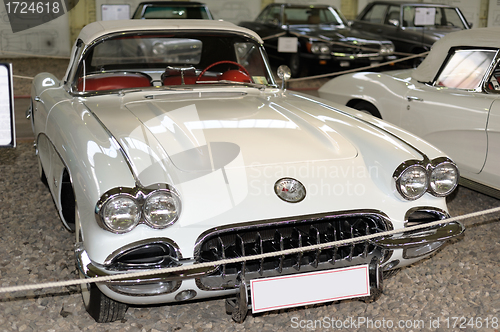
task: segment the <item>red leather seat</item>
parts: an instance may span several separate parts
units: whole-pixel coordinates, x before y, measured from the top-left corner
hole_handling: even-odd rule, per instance
[[[99,74],[79,79],[78,84],[78,91],[86,92],[93,91],[101,91],[131,88],[147,87],[152,85],[151,78],[147,75],[140,73],[108,73],[104,74]]]

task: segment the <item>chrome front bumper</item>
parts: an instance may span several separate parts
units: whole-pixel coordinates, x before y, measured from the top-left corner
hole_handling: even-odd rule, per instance
[[[376,238],[370,242],[383,249],[391,251],[401,249],[405,251],[414,250],[417,248],[424,248],[424,251],[419,251],[419,256],[426,255],[440,247],[444,242],[462,234],[465,229],[461,223],[457,222],[446,223],[445,221],[441,224],[416,231],[406,232],[393,236]],[[138,278],[134,277],[125,278],[118,280],[103,283],[112,289],[123,287],[133,287],[139,285],[149,284],[153,285],[176,281],[181,282],[186,279],[197,279],[204,276],[208,276],[216,270],[217,266],[212,266],[208,267],[196,268],[183,271],[155,274]],[[125,271],[113,271],[102,265],[92,262],[84,248],[82,243],[75,244],[75,251],[77,266],[82,276],[86,278],[90,278],[115,275],[128,273]],[[180,260],[179,265],[189,266],[196,264],[195,260]],[[149,294],[141,294],[127,294],[138,296],[158,295],[153,293]],[[169,293],[174,292],[178,287],[174,285]],[[135,270],[128,272],[148,271],[146,270]],[[425,249],[428,246],[429,250]]]

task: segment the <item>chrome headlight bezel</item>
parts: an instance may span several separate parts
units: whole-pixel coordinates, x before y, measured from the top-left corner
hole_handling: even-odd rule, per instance
[[[395,181],[395,185],[398,192],[405,200],[415,200],[421,197],[426,193],[429,193],[437,197],[444,197],[452,193],[454,189],[458,186],[459,174],[459,170],[455,163],[448,158],[444,157],[440,157],[430,161],[426,157],[423,161],[417,160],[409,160],[402,163],[394,172],[393,177]],[[435,180],[431,179],[441,167],[448,167],[454,174],[454,178],[451,179],[452,183],[448,186],[448,190],[441,192],[435,189],[436,185]],[[408,191],[404,189],[405,176],[408,176],[412,172],[418,171],[421,176],[425,178],[425,185],[423,180],[420,181],[422,188],[414,195],[410,195]]]
[[[103,227],[115,233],[120,233],[118,234],[129,232],[137,226],[140,220],[140,208],[135,197],[124,192],[123,194],[111,196],[103,205],[100,211],[100,215]]]
[[[433,165],[429,177],[429,189],[434,196],[440,197],[444,197],[452,193],[458,185],[459,177],[459,171],[457,167],[454,163],[447,159],[445,160],[437,160]],[[440,187],[435,182],[440,181],[435,178],[440,175],[436,174],[446,168],[448,169],[446,171],[447,175],[453,177],[447,181],[451,181],[446,190],[441,191],[436,188]]]
[[[156,190],[147,196],[144,202],[143,209],[142,209],[146,223],[151,227],[155,229],[163,229],[176,222],[180,214],[181,204],[180,198],[176,192],[169,190],[161,189],[163,190]],[[167,211],[168,216],[165,215],[165,213],[160,213],[157,215],[164,215],[167,219],[161,223],[153,218],[153,210],[149,208],[154,204],[159,205],[157,204],[166,205],[173,204],[175,211],[169,213]],[[157,201],[161,196],[164,200],[161,202]],[[153,209],[156,211],[161,209]],[[157,200],[154,203],[153,200]],[[168,199],[168,202],[164,201]]]
[[[428,174],[427,170],[424,166],[419,163],[414,161],[409,161],[411,162],[404,163],[399,167],[403,168],[399,171],[399,175],[395,176],[397,190],[401,196],[407,200],[415,200],[423,196],[427,192],[428,186]],[[412,183],[421,186],[416,190],[414,194],[411,194],[411,189],[409,189],[412,184],[408,181],[411,174],[417,174],[421,177],[416,181]]]
[[[120,234],[132,231],[137,226],[141,224],[145,224],[154,229],[163,229],[175,223],[178,219],[182,209],[181,198],[177,191],[171,186],[167,184],[158,184],[145,188],[129,188],[121,187],[112,189],[103,194],[97,203],[95,210],[96,220],[99,226],[104,229],[113,233]],[[110,204],[120,200],[124,200],[136,206],[137,213],[134,222],[127,227],[120,228],[115,226],[109,221],[110,217],[108,211]],[[167,222],[163,223],[155,222],[151,217],[151,211],[148,211],[151,203],[151,199],[156,198],[158,194],[164,197],[170,197],[175,207],[175,213]]]

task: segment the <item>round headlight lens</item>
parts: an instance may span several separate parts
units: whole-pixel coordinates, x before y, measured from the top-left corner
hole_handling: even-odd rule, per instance
[[[330,53],[330,49],[329,46],[323,43],[313,43],[311,47],[311,52],[316,54],[320,53],[321,54],[328,54]]]
[[[384,54],[392,54],[394,51],[394,49],[392,45],[388,44],[383,44],[381,48],[381,53]]]
[[[456,166],[451,163],[447,162],[437,165],[432,171],[430,177],[430,186],[432,193],[438,196],[445,196],[451,193],[456,187],[458,183],[459,174]]]
[[[151,227],[156,228],[163,228],[168,226],[176,221],[180,213],[181,205],[179,197],[173,192],[165,190],[158,190],[149,195],[146,200],[143,209],[146,220]]]
[[[156,43],[153,47],[152,49],[152,53],[156,56],[166,55],[166,46],[164,44],[160,43]]]
[[[409,167],[403,171],[399,178],[397,182],[398,190],[402,196],[406,199],[410,200],[414,200],[424,195],[427,189],[428,183],[428,179],[426,169],[421,166],[415,165]]]
[[[119,195],[112,198],[102,207],[102,220],[106,227],[112,231],[118,233],[124,233],[133,229],[138,223],[140,219],[140,210],[136,201],[131,197],[123,195]]]

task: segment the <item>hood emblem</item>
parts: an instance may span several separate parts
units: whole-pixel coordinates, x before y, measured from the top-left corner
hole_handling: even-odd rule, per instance
[[[277,196],[281,199],[287,202],[293,203],[297,203],[301,201],[305,198],[306,194],[305,188],[301,182],[295,179],[291,178],[282,178],[276,182],[274,186],[274,190]]]

